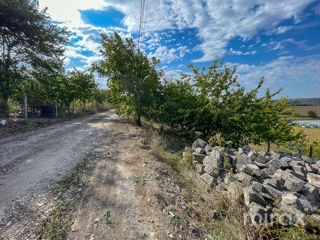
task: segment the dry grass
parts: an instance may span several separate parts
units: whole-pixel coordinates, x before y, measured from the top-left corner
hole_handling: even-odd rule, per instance
[[[76,205],[77,205],[80,197],[69,193],[80,187],[85,188],[85,177],[84,173],[89,170],[92,165],[90,165],[90,161],[91,161],[97,157],[93,154],[88,154],[81,163],[80,163],[72,170],[71,174],[67,176],[58,182],[55,191],[55,195],[58,200],[53,208],[48,213],[39,223],[39,235],[37,239],[46,239],[50,240],[67,239],[68,231],[72,224],[72,220]]]
[[[305,150],[302,153],[305,155],[309,155],[310,144],[311,145],[313,146],[313,157],[320,158],[320,150],[318,144],[315,142],[320,142],[320,128],[314,128],[316,129],[308,128],[304,128],[296,126],[295,129],[300,130],[304,131],[303,132],[306,136],[306,140],[307,142]],[[297,150],[287,148],[287,147],[282,146],[274,144],[271,144],[270,151],[281,151],[291,153],[297,151]],[[267,151],[267,144],[266,143],[259,145],[255,145],[251,144],[250,147],[255,150],[258,151]]]
[[[309,140],[312,141],[320,140],[320,128],[309,128],[295,127],[298,129],[302,130]]]
[[[308,112],[311,111],[315,111],[319,117],[320,115],[320,106],[294,106],[295,112],[297,114],[305,116],[308,116]]]
[[[295,151],[288,148],[278,145],[274,144],[271,144],[270,147],[270,151],[280,151],[290,153],[294,152]],[[264,143],[260,145],[249,144],[250,148],[256,151],[265,151],[266,153],[267,149],[267,145],[268,144]]]

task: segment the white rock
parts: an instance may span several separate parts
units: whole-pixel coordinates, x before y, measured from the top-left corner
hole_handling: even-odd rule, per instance
[[[320,187],[320,175],[311,173],[309,173],[308,172],[307,177],[308,182],[318,187]]]

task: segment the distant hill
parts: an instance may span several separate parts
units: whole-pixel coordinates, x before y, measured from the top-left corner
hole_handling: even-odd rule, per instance
[[[320,98],[296,98],[294,99],[288,99],[288,105],[295,106],[319,106],[320,104]],[[278,100],[273,100],[276,101]]]
[[[288,99],[288,104],[294,106],[311,106],[320,105],[320,98],[297,98],[295,99]]]

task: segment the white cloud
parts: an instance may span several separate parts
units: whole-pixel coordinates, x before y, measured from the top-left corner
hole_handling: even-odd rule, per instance
[[[84,59],[87,57],[83,55],[78,52],[82,51],[83,50],[79,47],[69,46],[67,46],[65,51],[64,54],[66,57],[71,58],[79,58]]]
[[[266,48],[267,51],[272,51],[281,50],[282,52],[281,51],[282,55],[284,53],[284,49],[286,49],[286,46],[289,42],[289,44],[293,44],[300,48],[307,50],[310,50],[310,47],[306,45],[306,41],[305,40],[299,41],[295,41],[294,39],[290,38],[286,39],[284,39],[280,41],[275,41],[271,39],[271,40],[260,45],[265,48]],[[316,47],[316,45],[315,45],[311,47],[311,48]]]
[[[275,86],[282,87],[286,90],[296,86],[296,84],[301,84],[307,86],[312,86],[314,93],[320,89],[320,83],[319,79],[320,73],[320,55],[314,55],[307,57],[303,57],[283,56],[262,66],[243,64],[237,64],[237,72],[239,76],[239,81],[252,88],[255,87],[260,78],[263,76],[265,77],[265,87],[275,88]],[[305,96],[311,96],[306,92],[306,89],[300,89],[301,92],[305,93]]]
[[[130,33],[124,33],[123,29],[119,28],[111,27],[107,29],[106,28],[93,26],[84,22],[81,18],[80,11],[92,9],[97,10],[102,10],[110,6],[106,1],[102,0],[89,0],[91,1],[83,0],[39,0],[39,5],[41,9],[48,7],[47,11],[54,21],[62,22],[60,26],[66,26],[73,34],[69,40],[75,40],[79,38],[80,40],[76,41],[72,46],[66,46],[65,56],[69,59],[65,61],[66,65],[70,63],[70,58],[77,58],[86,65],[83,67],[89,67],[91,63],[96,60],[100,59],[99,48],[100,50],[100,36],[102,33],[106,34],[111,33],[115,30],[119,30],[120,36],[125,37],[131,37]],[[80,53],[84,51],[90,51],[98,56],[88,57],[84,53]]]
[[[100,10],[109,5],[103,0],[92,0],[88,1],[84,0],[39,0],[39,5],[42,9],[48,6],[48,12],[54,20],[62,22],[69,28],[74,29],[83,26],[87,26],[82,20],[79,10],[95,9]]]
[[[87,64],[85,67],[89,68],[93,63],[97,63],[99,61],[103,59],[104,58],[100,55],[94,55],[86,58],[88,59],[86,60]]]
[[[182,70],[178,69],[166,69],[164,77],[168,80],[172,81],[179,80],[181,77]]]
[[[277,31],[277,33],[281,34],[286,32],[292,29],[292,27],[290,26],[282,26],[278,27],[276,31]]]
[[[177,48],[168,48],[165,46],[159,46],[154,53],[150,53],[149,52],[148,57],[155,57],[164,63],[170,63],[175,60],[177,60],[184,57],[185,53],[188,52],[187,47],[185,46],[181,46]]]
[[[317,0],[288,0],[284,1],[274,0],[263,1],[254,0],[250,1],[244,0],[231,0],[227,1],[215,0],[166,0],[156,1],[146,0],[146,11],[143,26],[144,33],[166,30],[177,30],[187,28],[197,28],[197,34],[201,41],[197,48],[202,51],[203,56],[193,62],[204,62],[213,60],[217,56],[223,56],[227,51],[226,47],[231,39],[235,37],[239,37],[243,39],[250,39],[255,36],[261,31],[268,33],[283,33],[291,29],[287,26],[280,26],[281,21],[288,19],[293,18],[296,23],[301,20],[300,13],[312,2]],[[140,1],[124,0],[110,0],[106,1],[102,0],[40,0],[40,7],[48,6],[48,11],[54,20],[61,21],[72,31],[84,37],[79,43],[79,45],[95,52],[98,48],[98,42],[97,37],[101,32],[108,31],[102,28],[96,28],[83,22],[79,10],[94,9],[99,10],[112,7],[124,14],[125,18],[121,21],[125,29],[119,29],[120,31],[129,33],[138,32],[139,19]],[[177,53],[172,49],[164,49],[156,39],[163,36],[158,36],[151,40],[148,47],[168,62],[175,60]],[[273,49],[281,49],[280,44]],[[168,53],[168,58],[165,59],[164,53]],[[250,52],[246,54],[254,54],[254,52]],[[314,11],[318,11],[317,7]]]
[[[313,0],[301,1],[297,0],[283,1],[274,0],[268,1],[260,5],[258,1],[235,0],[233,1],[208,1],[207,5],[208,13],[200,15],[206,20],[199,30],[199,36],[204,41],[201,46],[202,51],[204,54],[202,58],[195,60],[197,62],[212,60],[215,55],[220,56],[224,53],[229,40],[234,37],[238,36],[244,39],[249,39],[256,35],[260,30],[270,31],[278,27],[278,25],[282,20],[294,17],[300,13]]]
[[[229,53],[236,55],[252,55],[256,54],[257,51],[255,50],[244,52],[237,50],[232,49],[234,48],[230,48],[229,51]]]
[[[106,79],[104,78],[100,78],[96,73],[95,77],[95,81],[99,86],[101,88],[106,89],[107,87],[106,83]]]
[[[65,57],[63,61],[65,65],[68,65],[70,63],[71,59],[67,57],[66,58]]]
[[[234,51],[232,47],[231,49],[230,47],[229,52],[236,55],[242,55],[243,53],[243,52],[235,50]]]
[[[289,27],[279,26],[279,23],[283,20],[293,18],[298,22],[300,12],[314,0],[307,0],[303,1],[297,0],[289,0],[285,1],[271,0],[261,3],[261,1],[233,0],[228,1],[212,0],[172,0],[168,1],[147,1],[148,5],[144,25],[144,31],[155,31],[173,29],[194,28],[198,28],[198,36],[203,42],[198,46],[204,55],[199,59],[194,62],[203,62],[212,60],[217,56],[221,56],[225,54],[227,45],[229,40],[237,36],[245,39],[249,39],[256,35],[260,30],[268,32],[274,31],[281,33],[289,30]],[[121,5],[117,0],[109,1],[110,5],[118,9],[126,15],[123,23],[130,32],[138,30],[139,11],[139,7],[135,1],[124,0]]]

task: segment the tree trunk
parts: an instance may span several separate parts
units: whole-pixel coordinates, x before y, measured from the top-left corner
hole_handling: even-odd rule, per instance
[[[160,134],[164,133],[164,125],[165,124],[161,123],[160,130]]]
[[[2,99],[2,103],[1,101],[0,103],[1,104],[1,108],[3,108],[3,113],[7,116],[5,117],[9,117],[10,114],[8,104],[9,97],[5,95],[3,95]],[[0,96],[0,102],[1,100],[1,98]]]
[[[9,97],[5,95],[4,94],[3,99],[4,105],[7,106],[8,104]]]
[[[141,118],[140,113],[137,113],[136,124],[139,126],[141,126]]]
[[[267,151],[269,154],[270,150],[270,142],[268,142],[267,145]]]
[[[136,124],[139,126],[141,126],[141,108],[139,104],[138,104],[136,108],[135,107],[136,117]]]

